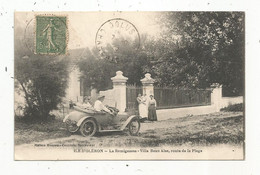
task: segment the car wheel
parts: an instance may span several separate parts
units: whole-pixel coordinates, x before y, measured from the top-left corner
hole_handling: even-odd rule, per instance
[[[72,133],[73,133],[77,132],[79,128],[76,123],[77,122],[74,122],[68,119],[66,122],[66,126],[68,131]]]
[[[80,128],[80,132],[84,137],[91,136],[95,135],[95,134],[97,131],[97,126],[95,121],[91,119],[89,119],[85,120],[81,125]]]
[[[128,125],[128,130],[130,135],[133,136],[137,136],[139,132],[140,128],[140,122],[138,118],[133,118],[135,119],[132,119]]]

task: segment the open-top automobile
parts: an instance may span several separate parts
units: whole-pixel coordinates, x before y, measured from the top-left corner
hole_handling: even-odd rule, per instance
[[[140,128],[141,124],[140,126],[139,116],[137,115],[132,115],[130,116],[126,114],[118,114],[119,110],[113,107],[107,106],[106,107],[110,110],[112,114],[109,113],[104,111],[97,111],[94,109],[83,109],[77,106],[72,107],[74,110],[67,115],[63,120],[66,124],[67,128],[69,132],[74,133],[79,131],[83,136],[93,136],[98,132],[124,131],[127,131],[129,135],[136,136],[138,135]]]

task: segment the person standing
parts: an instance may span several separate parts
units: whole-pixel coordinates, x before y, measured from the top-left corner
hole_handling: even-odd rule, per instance
[[[137,100],[138,104],[138,108],[139,112],[140,120],[143,121],[147,119],[147,115],[148,111],[147,113],[146,99],[142,96],[140,95],[142,94],[138,94]]]
[[[157,121],[156,106],[157,106],[156,101],[157,100],[155,100],[153,95],[150,95],[150,98],[148,102],[148,120],[151,121]]]
[[[148,117],[148,107],[149,97],[148,99],[146,94],[144,94],[143,97],[142,97],[145,104],[145,110],[144,108],[145,112],[145,116],[147,120]]]

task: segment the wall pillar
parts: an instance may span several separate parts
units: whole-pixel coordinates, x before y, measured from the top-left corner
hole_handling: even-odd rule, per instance
[[[80,75],[80,70],[79,72],[78,68],[75,68],[71,70],[69,76],[68,84],[68,88],[66,90],[66,99],[68,100],[72,100],[73,102],[77,102],[81,101],[80,90],[80,83],[79,79]]]
[[[211,99],[211,105],[214,106],[214,107],[216,111],[220,111],[221,107],[222,97],[222,85],[218,84],[219,83],[215,83],[211,85],[212,90]]]
[[[121,71],[117,71],[116,74],[116,76],[111,78],[111,79],[113,83],[114,97],[115,95],[116,105],[117,109],[119,109],[119,113],[124,113],[126,109],[126,83],[128,79],[128,78],[123,76],[123,72]]]
[[[155,81],[152,77],[151,79],[151,75],[150,73],[146,73],[144,78],[139,81],[141,81],[143,86],[142,85],[143,91],[143,96],[145,93],[148,98],[150,95],[154,95],[154,87],[153,85]]]

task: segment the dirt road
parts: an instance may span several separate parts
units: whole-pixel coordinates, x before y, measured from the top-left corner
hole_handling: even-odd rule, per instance
[[[192,116],[187,116],[182,118],[165,120],[166,121],[162,121],[143,123],[142,122],[139,136],[130,136],[124,132],[116,132],[100,133],[93,137],[83,137],[79,134],[75,134],[68,137],[52,139],[41,142],[31,143],[34,144],[48,144],[87,145],[107,147],[134,147],[138,146],[143,147],[157,147],[163,145],[196,145],[205,146],[215,144],[239,144],[243,143],[244,138],[243,131],[243,123],[244,119],[241,112],[222,112],[220,113],[210,114],[206,115]],[[63,132],[68,132],[64,130]]]

